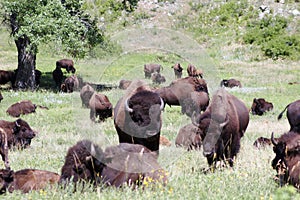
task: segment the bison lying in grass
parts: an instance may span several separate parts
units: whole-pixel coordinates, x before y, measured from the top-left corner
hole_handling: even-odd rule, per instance
[[[122,143],[118,145],[107,147],[104,151],[97,145],[87,140],[82,140],[70,148],[65,158],[65,162],[61,170],[61,174],[60,183],[65,185],[72,180],[76,184],[80,182],[83,183],[89,182],[96,186],[99,184],[103,184],[110,186],[120,187],[124,185],[136,186],[149,184],[149,182],[154,183],[158,182],[164,185],[167,181],[167,177],[166,173],[159,165],[157,161],[157,155],[142,145]]]
[[[29,169],[25,169],[17,171],[13,171],[9,169],[0,169],[0,194],[3,194],[7,192],[12,192],[15,190],[19,190],[24,193],[30,192],[32,190],[39,190],[47,188],[49,185],[53,185],[57,183],[58,183],[60,177],[58,173],[50,172],[45,170]]]

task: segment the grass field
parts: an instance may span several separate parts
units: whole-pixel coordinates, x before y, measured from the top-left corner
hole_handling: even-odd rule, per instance
[[[144,79],[143,64],[152,62],[159,63],[164,67],[162,74],[166,76],[167,82],[162,85],[167,85],[175,78],[171,66],[180,61],[185,69],[190,61],[204,70],[204,77],[207,82],[211,96],[217,88],[223,78],[235,78],[241,81],[243,88],[228,90],[242,100],[250,109],[253,98],[262,97],[274,104],[274,109],[262,116],[256,116],[250,115],[250,121],[247,131],[241,141],[241,150],[232,169],[228,168],[218,170],[214,173],[203,174],[202,169],[208,167],[206,160],[202,154],[202,150],[189,152],[180,148],[176,148],[174,142],[179,129],[191,121],[188,117],[181,115],[179,106],[167,107],[163,113],[162,135],[166,136],[172,143],[171,147],[160,146],[159,164],[169,172],[169,181],[166,187],[159,185],[143,189],[132,190],[125,187],[121,189],[99,187],[95,191],[90,188],[85,188],[83,192],[72,192],[72,185],[66,189],[56,188],[22,194],[18,192],[1,196],[1,199],[148,199],[265,199],[300,199],[300,196],[293,187],[286,187],[280,188],[273,179],[275,172],[270,165],[274,155],[271,147],[259,150],[254,148],[252,144],[260,136],[269,137],[273,131],[277,137],[290,129],[286,117],[277,122],[277,117],[287,104],[300,98],[300,84],[288,85],[289,82],[300,82],[300,63],[283,60],[266,60],[258,62],[242,61],[235,59],[231,60],[208,56],[215,53],[210,49],[206,51],[202,44],[195,43],[185,35],[164,30],[156,30],[147,35],[141,30],[132,32],[124,32],[112,38],[122,46],[124,53],[119,56],[107,57],[102,59],[90,58],[83,60],[76,60],[77,75],[81,76],[83,80],[95,83],[115,85],[122,79]],[[31,147],[22,151],[16,150],[10,150],[9,155],[12,170],[18,170],[28,168],[42,169],[60,173],[68,148],[81,139],[90,139],[103,147],[118,144],[118,138],[111,118],[102,123],[93,124],[89,118],[89,110],[81,107],[81,102],[78,91],[70,94],[58,93],[53,89],[54,83],[51,77],[52,71],[55,67],[55,61],[66,56],[56,54],[52,48],[42,47],[37,57],[37,69],[42,71],[42,82],[40,88],[34,92],[24,92],[5,89],[1,90],[4,99],[0,104],[0,119],[11,121],[16,120],[7,115],[5,111],[10,105],[18,101],[27,99],[39,105],[47,106],[49,110],[38,109],[35,114],[21,116],[39,133],[32,141]],[[1,28],[0,35],[0,69],[15,69],[17,65],[16,49],[13,42],[9,40],[7,33]],[[114,105],[125,91],[118,89],[103,91]],[[188,73],[184,70],[184,77]]]

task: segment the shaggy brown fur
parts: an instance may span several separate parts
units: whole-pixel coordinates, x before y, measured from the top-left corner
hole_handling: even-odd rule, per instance
[[[175,77],[176,78],[181,78],[182,77],[182,73],[183,69],[180,64],[181,63],[177,63],[173,66],[172,67],[174,71]]]
[[[132,82],[133,81],[127,80],[120,80],[118,88],[121,89],[126,90]]]
[[[152,64],[145,64],[144,67],[145,78],[150,78],[152,73],[156,72],[159,73],[160,73],[160,71],[162,67],[160,64],[156,64],[150,63]]]
[[[199,132],[201,131],[198,127],[192,124],[187,124],[180,129],[175,140],[175,145],[178,147],[183,147],[187,149],[188,150],[200,150],[201,144],[202,144],[202,140]]]
[[[273,104],[271,102],[267,102],[264,98],[257,98],[259,99],[254,98],[253,101],[251,108],[251,111],[253,115],[257,115],[261,116],[265,113],[272,110],[273,108]]]
[[[74,74],[76,71],[75,67],[74,69],[74,64],[73,60],[67,59],[63,59],[56,61],[56,68],[62,69],[61,68],[67,69],[66,70],[68,73],[71,72]]]
[[[64,83],[62,84],[61,85],[61,90],[62,92],[71,93],[74,91],[78,90],[79,88],[79,80],[76,75],[73,75],[65,79]]]
[[[235,79],[223,79],[220,84],[221,87],[227,87],[231,88],[235,87],[239,87],[241,88],[242,86],[240,82],[241,81],[239,81]]]

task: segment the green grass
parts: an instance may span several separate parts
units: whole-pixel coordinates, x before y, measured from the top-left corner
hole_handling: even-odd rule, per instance
[[[178,49],[171,51],[166,51],[162,49],[139,50],[117,56],[106,57],[102,59],[90,58],[75,61],[76,73],[86,81],[97,83],[117,85],[120,79],[144,79],[143,64],[152,62],[161,64],[164,68],[161,73],[166,76],[167,82],[163,85],[167,85],[175,78],[171,66],[179,61],[185,69],[189,61],[197,60],[196,66],[204,69],[204,76],[207,81],[211,96],[222,79],[233,78],[240,80],[244,87],[240,89],[230,89],[228,91],[244,101],[249,109],[254,98],[262,97],[274,104],[274,110],[262,116],[250,116],[250,121],[247,131],[241,141],[241,150],[237,157],[234,168],[225,168],[214,173],[203,174],[201,169],[209,167],[201,151],[187,151],[175,147],[175,139],[179,129],[191,121],[188,117],[181,115],[179,106],[166,107],[163,116],[162,135],[166,136],[172,143],[171,147],[160,146],[159,164],[169,172],[169,182],[164,188],[159,185],[149,188],[133,190],[125,187],[121,189],[100,187],[95,190],[87,188],[82,192],[72,192],[72,186],[65,189],[57,188],[48,189],[41,191],[33,191],[27,194],[16,192],[3,195],[0,199],[165,199],[279,199],[300,199],[299,195],[293,187],[286,187],[280,188],[273,179],[275,172],[270,165],[274,155],[271,146],[261,150],[255,149],[252,145],[256,138],[261,136],[269,137],[273,131],[277,137],[289,129],[289,125],[285,116],[282,120],[277,121],[277,117],[287,104],[300,98],[300,85],[289,85],[288,82],[300,81],[299,62],[265,60],[260,62],[240,60],[236,58],[225,59],[216,52],[214,58],[206,56],[219,50],[209,49],[205,55],[206,50],[203,46],[195,54],[199,57],[191,59],[184,53],[186,49],[194,48],[191,41],[176,35],[173,31],[171,40],[176,40]],[[42,47],[37,57],[37,68],[43,72],[41,88],[34,92],[25,92],[6,90],[1,90],[4,99],[0,104],[0,118],[9,121],[16,120],[5,113],[8,106],[18,101],[26,99],[40,105],[47,106],[50,110],[37,109],[37,113],[22,116],[38,134],[32,141],[31,147],[22,151],[12,150],[8,153],[12,170],[31,168],[47,170],[59,173],[68,149],[78,141],[82,139],[90,139],[104,148],[109,145],[118,144],[118,138],[111,118],[102,123],[93,124],[89,118],[89,110],[81,107],[81,101],[78,92],[67,94],[58,93],[50,89],[53,85],[51,73],[55,67],[55,61],[67,56],[55,53],[53,47]],[[1,69],[15,69],[17,65],[16,54],[14,44],[7,43],[8,35],[1,29],[0,36],[5,39],[0,41],[0,53]],[[114,89],[109,91],[103,91],[109,98],[114,106],[125,91]],[[124,43],[130,43],[130,39],[123,39]],[[184,77],[188,73],[184,70]],[[0,164],[3,169],[5,164]]]

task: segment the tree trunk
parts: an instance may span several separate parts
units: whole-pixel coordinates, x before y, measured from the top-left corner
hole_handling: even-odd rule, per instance
[[[33,90],[36,88],[35,77],[36,56],[36,48],[29,48],[30,44],[30,40],[25,36],[26,37],[22,38],[21,37],[16,40],[15,41],[17,47],[18,53],[18,67],[16,71],[16,81],[14,87],[17,89],[22,89],[24,90],[29,89]]]

